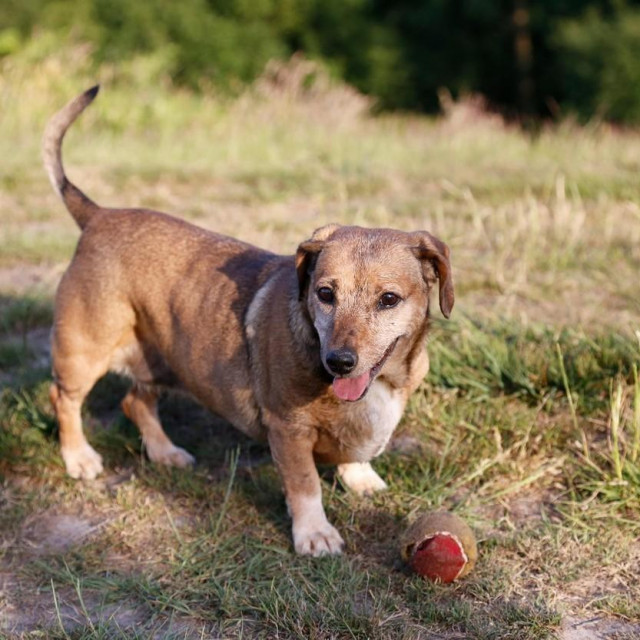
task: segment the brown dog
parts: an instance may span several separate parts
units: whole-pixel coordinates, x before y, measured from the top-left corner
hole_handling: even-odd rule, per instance
[[[267,438],[284,486],[296,552],[315,555],[340,552],[344,541],[325,516],[315,461],[337,464],[343,483],[360,495],[386,487],[367,461],[382,452],[403,412],[408,397],[422,381],[429,367],[425,344],[428,326],[430,288],[438,281],[441,312],[448,318],[454,301],[448,246],[425,231],[411,232],[330,225],[319,229],[299,247],[295,256],[279,256],[234,239],[209,232],[159,212],[139,209],[103,209],[66,179],[61,160],[61,143],[67,129],[97,94],[97,86],[76,98],[51,119],[45,134],[43,148],[45,166],[55,189],[82,230],[76,253],[57,290],[52,345],[54,383],[50,395],[59,422],[62,458],[71,477],[91,479],[102,471],[101,458],[88,443],[81,427],[81,404],[96,381],[109,370],[129,375],[135,383],[123,402],[123,410],[139,428],[150,460],[181,467],[194,463],[191,455],[171,442],[159,422],[156,400],[159,388],[178,385],[249,436]]]

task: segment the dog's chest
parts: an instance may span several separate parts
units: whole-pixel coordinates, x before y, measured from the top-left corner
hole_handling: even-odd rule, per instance
[[[343,443],[349,450],[355,461],[367,461],[378,455],[383,451],[402,416],[405,405],[405,394],[403,390],[393,389],[384,380],[377,379],[371,386],[366,396],[361,402],[351,405],[352,409],[349,422],[351,427]]]

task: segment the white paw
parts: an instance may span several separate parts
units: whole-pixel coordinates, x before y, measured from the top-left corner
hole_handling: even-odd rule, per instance
[[[93,480],[103,471],[102,458],[87,442],[79,447],[73,448],[61,448],[61,454],[64,461],[68,475],[75,479]]]
[[[148,456],[151,461],[155,463],[173,467],[182,468],[193,466],[195,463],[195,458],[185,450],[172,444],[154,445],[145,443]]]
[[[348,489],[360,496],[373,494],[375,492],[387,489],[387,485],[373,469],[369,462],[363,463],[358,462],[354,463],[347,463],[338,465],[337,473],[341,480]]]
[[[318,556],[340,554],[344,546],[344,542],[337,530],[326,521],[321,527],[311,527],[304,525],[297,527],[294,524],[293,533],[294,545],[296,552],[302,555],[310,555],[314,557],[320,557]]]

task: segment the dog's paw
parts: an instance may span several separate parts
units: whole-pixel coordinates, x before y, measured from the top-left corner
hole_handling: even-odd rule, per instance
[[[341,480],[348,489],[360,496],[366,495],[370,495],[378,491],[388,489],[387,485],[373,469],[369,462],[363,463],[357,462],[355,463],[347,463],[338,465],[337,473]]]
[[[65,464],[68,475],[75,479],[93,480],[103,471],[102,458],[87,442],[79,447],[71,448],[61,448],[61,454]]]
[[[297,553],[303,555],[310,555],[314,557],[339,554],[343,551],[344,541],[338,532],[332,525],[325,521],[320,527],[314,527],[306,525],[295,527],[293,532],[294,546]]]
[[[156,445],[146,444],[146,448],[149,459],[155,463],[178,468],[186,468],[195,465],[195,458],[185,450],[170,443],[169,445],[164,445],[160,446]]]

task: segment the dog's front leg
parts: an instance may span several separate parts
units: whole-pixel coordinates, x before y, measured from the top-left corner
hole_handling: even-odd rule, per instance
[[[270,429],[269,440],[272,456],[282,479],[288,510],[292,520],[292,529],[295,552],[305,555],[317,556],[341,553],[344,543],[339,533],[328,521],[322,504],[321,485],[313,456],[313,439],[302,437]]]

